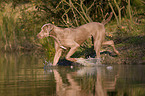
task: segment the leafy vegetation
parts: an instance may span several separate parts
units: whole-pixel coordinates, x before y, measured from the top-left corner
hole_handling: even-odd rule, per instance
[[[130,59],[134,58],[135,59],[142,60],[143,63],[145,57],[143,56],[144,50],[145,52],[144,46],[145,36],[144,38],[145,28],[144,26],[145,22],[144,16],[145,6],[145,2],[142,0],[52,0],[1,0],[0,3],[0,49],[4,51],[11,51],[9,52],[18,51],[34,51],[36,52],[47,51],[50,57],[54,56],[53,39],[51,38],[45,38],[39,41],[36,36],[40,30],[42,25],[49,22],[61,27],[76,27],[86,23],[94,21],[97,22],[101,22],[107,18],[112,11],[114,15],[112,19],[106,26],[106,39],[114,39],[118,49],[123,54],[122,59],[119,63],[132,63]],[[93,54],[91,44],[92,43],[88,40],[78,51],[74,56],[85,56]],[[110,61],[117,62],[114,59]],[[86,48],[88,48],[86,53]],[[116,57],[119,58],[121,57]]]

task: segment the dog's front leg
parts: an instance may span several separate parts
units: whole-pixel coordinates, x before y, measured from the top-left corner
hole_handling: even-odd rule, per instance
[[[60,49],[56,51],[55,56],[53,62],[53,66],[57,66],[56,65],[58,62],[62,52],[62,51],[61,47]]]
[[[53,62],[53,66],[57,66],[56,65],[58,62],[62,52],[62,49],[60,48],[58,43],[56,41],[55,44],[55,52],[56,50]]]

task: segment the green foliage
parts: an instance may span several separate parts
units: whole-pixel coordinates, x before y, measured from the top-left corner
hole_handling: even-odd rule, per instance
[[[7,5],[4,9],[4,10],[0,12],[2,15],[1,19],[0,20],[2,23],[0,27],[0,32],[1,36],[0,37],[2,41],[2,45],[1,48],[8,51],[10,49],[14,51],[15,50],[32,50],[36,47],[39,45],[37,44],[39,44],[36,36],[38,32],[39,32],[42,25],[43,25],[43,20],[41,18],[42,15],[39,15],[42,13],[36,12],[34,6],[30,5],[27,4],[20,7],[20,6],[14,9],[10,8],[12,7],[11,3],[9,4],[5,4]],[[42,22],[40,22],[41,20]]]
[[[138,11],[142,11],[140,10],[144,11],[143,10],[145,11],[145,5],[144,7],[145,3],[144,0],[131,0],[131,4],[134,10],[135,8],[135,10],[138,9]]]
[[[18,27],[13,17],[14,15],[15,14],[11,14],[9,17],[6,13],[2,18],[2,20],[3,24],[0,26],[1,28],[0,27],[1,31],[0,29],[1,33],[0,31],[1,37],[1,39],[3,43],[4,45],[5,43],[4,47],[5,45],[5,49],[6,51],[7,47],[11,49],[12,49],[12,47],[16,45],[17,41],[16,40],[15,29],[19,28]]]

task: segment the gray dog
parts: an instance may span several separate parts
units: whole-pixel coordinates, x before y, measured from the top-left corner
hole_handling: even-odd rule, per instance
[[[42,26],[41,31],[37,36],[37,37],[41,39],[45,37],[52,36],[54,39],[55,37],[55,51],[56,51],[53,63],[53,66],[57,66],[56,65],[61,55],[63,49],[70,48],[69,52],[67,53],[66,58],[67,60],[75,62],[78,59],[74,58],[71,58],[71,57],[76,51],[80,46],[81,44],[85,42],[85,40],[91,37],[92,36],[94,40],[94,49],[96,53],[96,58],[100,58],[100,51],[101,45],[110,45],[112,46],[115,53],[119,55],[119,53],[115,48],[114,43],[111,39],[111,41],[104,41],[105,35],[105,30],[104,25],[105,23],[92,22],[84,25],[80,26],[76,28],[61,28],[49,23]]]

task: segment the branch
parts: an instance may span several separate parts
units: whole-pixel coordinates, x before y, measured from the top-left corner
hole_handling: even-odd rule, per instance
[[[73,4],[71,0],[69,0],[70,4],[69,7],[71,5],[78,13],[86,23],[87,23],[87,22],[83,16],[77,9]],[[66,1],[65,0],[65,2],[66,2]],[[67,1],[67,3],[68,3],[68,2]]]
[[[142,3],[145,4],[145,2],[141,0]]]
[[[111,3],[110,2],[110,0],[108,0],[109,2],[108,2],[111,9],[116,19],[117,23],[118,26],[119,24],[118,18],[115,12]]]
[[[63,17],[61,17],[65,24],[69,27],[65,19],[64,18],[65,15],[69,12],[70,8],[66,10],[64,8],[65,12],[62,16]]]
[[[83,13],[86,19],[90,22],[92,22],[92,19],[90,17],[89,19],[83,8],[83,6],[82,6],[84,1],[81,0],[81,2],[80,6]]]
[[[120,8],[117,2],[115,1],[117,0],[114,0],[114,2],[118,10],[119,16],[119,26],[121,23],[121,11],[123,8],[124,7]]]
[[[75,21],[77,26],[79,26],[76,16],[75,12],[74,11],[72,7],[72,11],[74,15]]]
[[[104,25],[108,23],[111,19],[112,18],[113,12],[111,12],[110,15],[106,20],[104,19],[101,23],[105,24]],[[105,16],[105,19],[106,17],[108,14],[108,12]]]
[[[106,20],[107,15],[108,15],[108,11],[104,17]]]
[[[93,1],[93,2],[87,10],[86,8],[86,14],[94,5],[96,0]]]
[[[125,7],[124,5],[121,9],[120,7],[120,10],[124,9]]]
[[[61,0],[57,6],[56,5],[56,10],[59,6],[63,1],[64,0]]]

